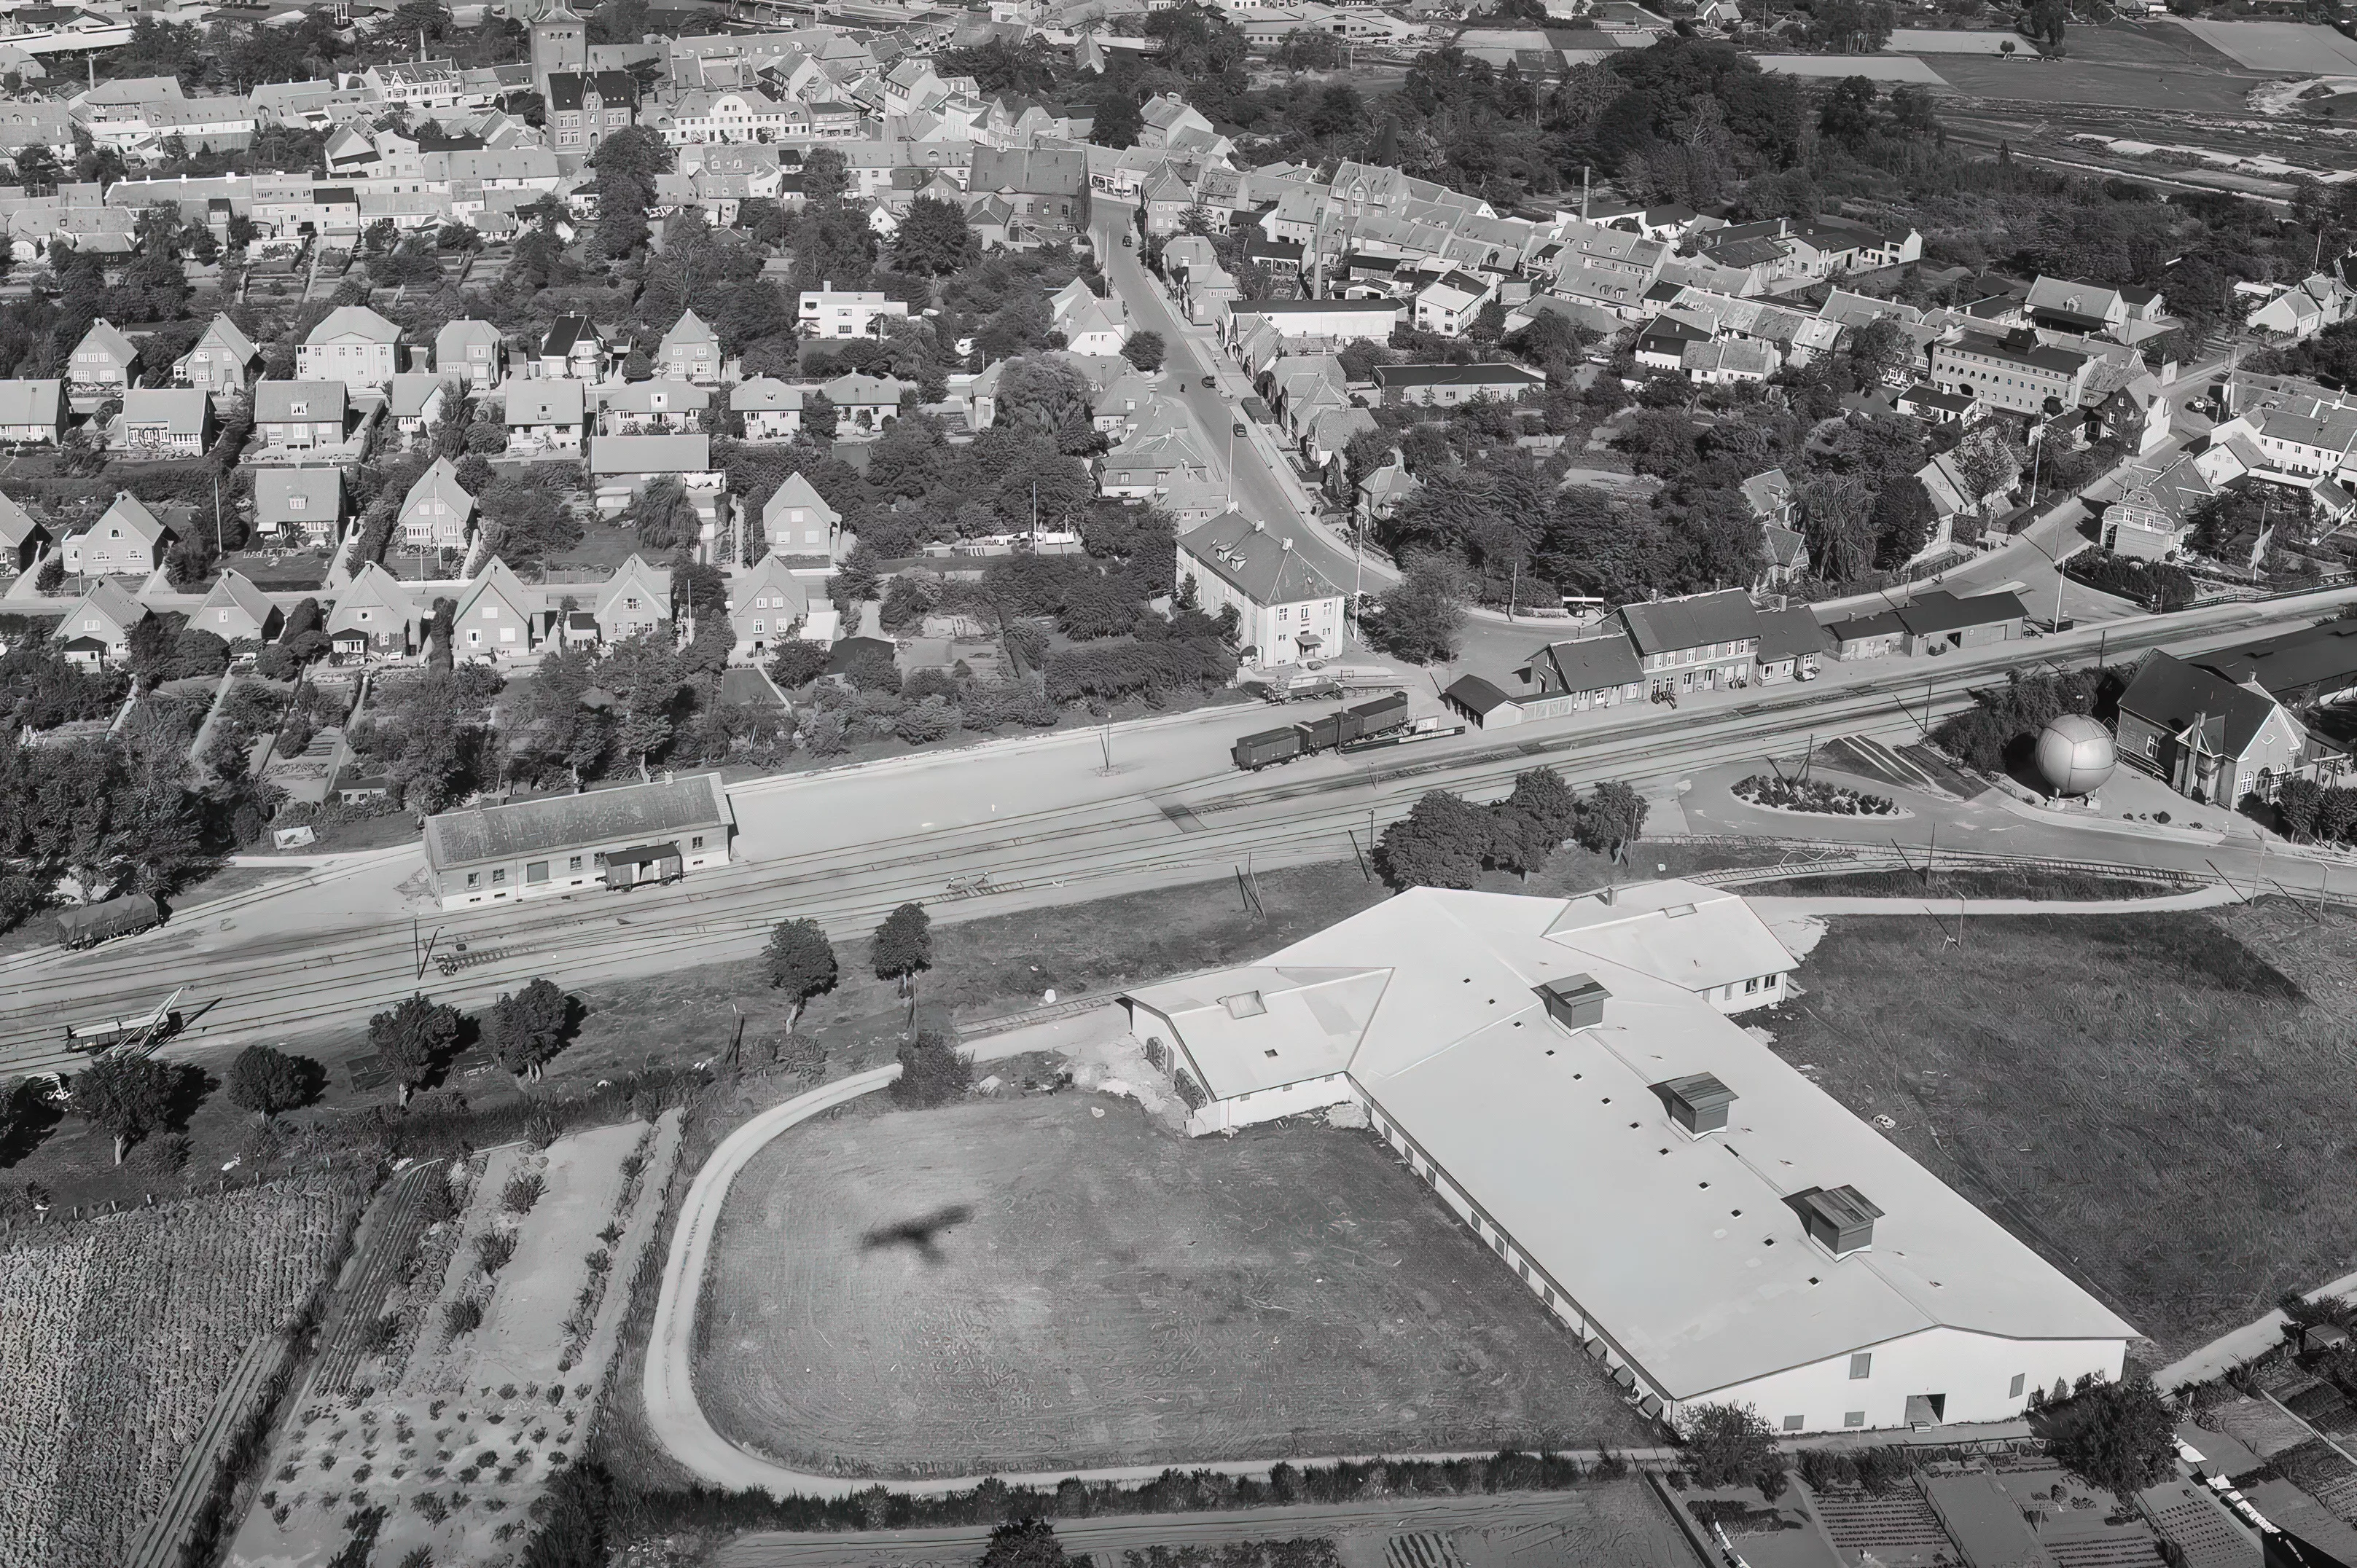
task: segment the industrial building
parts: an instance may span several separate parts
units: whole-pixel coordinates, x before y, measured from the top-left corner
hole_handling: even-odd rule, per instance
[[[1415,888],[1279,951],[1258,964],[1132,990],[1123,997],[1138,1036],[1165,1043],[1200,1134],[1356,1101],[1392,1147],[1569,1328],[1645,1413],[1671,1422],[1699,1403],[1749,1404],[1782,1433],[1921,1426],[2018,1418],[2031,1391],[2092,1373],[2118,1378],[2133,1328],[1727,1016],[1786,996],[1793,960],[1743,899],[1697,884],[1663,882],[1568,900]]]
[[[588,887],[627,888],[644,882],[663,882],[728,861],[735,827],[733,810],[717,772],[651,783],[449,811],[427,817],[424,832],[428,868],[442,907],[456,909],[502,901],[576,892]]]

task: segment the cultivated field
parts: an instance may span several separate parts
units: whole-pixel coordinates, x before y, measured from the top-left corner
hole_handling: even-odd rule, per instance
[[[2163,1362],[2266,1310],[2285,1288],[2309,1288],[2348,1271],[2357,1223],[2357,1191],[2345,1177],[2357,1093],[2348,1070],[2357,991],[2357,919],[2272,904],[2224,912],[1971,918],[1960,948],[1945,945],[1953,922],[1838,918],[1800,972],[1808,995],[1770,1022],[1781,1052],[1861,1115],[1892,1117],[1895,1141],[2090,1288],[2158,1343]]]
[[[2175,23],[2242,66],[2252,70],[2302,76],[2357,71],[2357,43],[2328,26],[2276,21],[2256,20],[2224,21],[2181,18]]]
[[[1935,69],[1956,91],[1969,96],[2076,105],[2115,105],[2149,110],[2182,110],[2225,113],[2241,111],[2249,90],[2268,76],[2242,68],[2195,36],[2173,26],[2112,23],[2097,27],[2073,26],[2067,30],[2064,59],[2038,60],[2026,47],[2014,59],[1942,53]]]
[[[163,1506],[182,1455],[204,1426],[217,1393],[251,1343],[293,1316],[321,1284],[353,1210],[350,1199],[324,1187],[289,1186],[144,1209],[64,1228],[56,1239],[0,1251],[0,1568],[114,1568],[146,1520]]]
[[[1638,1430],[1612,1390],[1529,1294],[1369,1135],[1308,1125],[1255,1129],[1232,1140],[1183,1141],[1146,1126],[1135,1105],[1074,1093],[920,1112],[857,1114],[815,1122],[781,1136],[741,1173],[719,1224],[696,1351],[705,1412],[724,1434],[789,1463],[858,1474],[959,1473],[1235,1457],[1493,1448],[1503,1444],[1633,1441]]]
[[[390,1565],[421,1552],[441,1563],[509,1563],[530,1509],[554,1473],[582,1454],[633,1277],[651,1237],[679,1139],[675,1112],[656,1128],[637,1121],[591,1129],[540,1148],[510,1144],[476,1157],[455,1183],[444,1165],[430,1166],[388,1192],[339,1289],[308,1381],[292,1402],[227,1561],[236,1568],[325,1563],[363,1534],[375,1547],[352,1558]]]

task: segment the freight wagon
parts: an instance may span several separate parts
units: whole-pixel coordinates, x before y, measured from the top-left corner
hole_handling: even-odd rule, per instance
[[[64,909],[55,918],[59,945],[71,949],[86,948],[110,939],[147,929],[161,923],[163,917],[157,897],[151,894],[128,895],[96,904]]]
[[[1289,726],[1243,736],[1232,746],[1232,756],[1237,768],[1252,771],[1300,757],[1329,750],[1345,751],[1405,727],[1410,719],[1406,693],[1399,692]]]

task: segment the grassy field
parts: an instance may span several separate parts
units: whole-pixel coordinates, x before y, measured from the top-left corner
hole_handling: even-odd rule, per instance
[[[2175,26],[2114,23],[2096,27],[2072,26],[2066,34],[2064,58],[2053,60],[1939,54],[1932,63],[1957,91],[1969,96],[2079,106],[2110,104],[2140,109],[2228,113],[2242,110],[2246,93],[2268,74],[2247,70],[2185,29]]]
[[[1633,1439],[1638,1429],[1612,1390],[1537,1303],[1371,1135],[1304,1125],[1255,1129],[1232,1140],[1187,1141],[1148,1126],[1135,1106],[1073,1093],[911,1113],[850,1114],[781,1136],[742,1172],[720,1220],[697,1354],[705,1410],[723,1433],[780,1458],[850,1473],[964,1472],[1242,1457]],[[926,1246],[879,1240],[891,1227],[960,1211]]]
[[[1894,1118],[1894,1140],[2136,1324],[2169,1359],[2266,1311],[2285,1288],[2308,1288],[2357,1266],[2357,1189],[2345,1177],[2357,1098],[2347,1067],[2357,1043],[2357,919],[2272,903],[2216,913],[1984,918],[1970,922],[1960,950],[1931,921],[1838,918],[1800,972],[1808,995],[1773,1020],[1779,1050],[1861,1115]]]
[[[161,1509],[184,1453],[204,1425],[218,1391],[253,1338],[275,1328],[321,1285],[355,1208],[347,1196],[314,1184],[144,1209],[59,1229],[53,1236],[0,1251],[0,1564],[9,1568],[113,1568],[149,1516]]]
[[[1862,897],[1934,899],[1974,898],[2083,900],[2153,897],[2179,890],[2176,885],[2079,872],[2055,873],[1999,868],[1987,870],[1934,871],[1928,876],[1906,870],[1845,872],[1745,884],[1735,889],[1749,897]]]

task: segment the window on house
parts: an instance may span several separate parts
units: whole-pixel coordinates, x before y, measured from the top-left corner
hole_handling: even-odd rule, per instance
[[[1788,1414],[1782,1418],[1782,1428],[1785,1432],[1793,1433],[1803,1430],[1805,1423],[1805,1416],[1799,1414]]]
[[[544,860],[527,863],[525,869],[525,878],[528,885],[546,882],[549,878],[549,863]]]
[[[694,835],[691,840],[691,848],[694,850],[700,850],[704,848],[705,843],[705,835]]]
[[[479,873],[467,873],[466,885],[468,889],[478,888],[481,883],[481,876]]]
[[[568,871],[577,872],[583,869],[584,861],[582,855],[574,855],[569,857],[568,865]]]
[[[2024,1397],[2026,1382],[2026,1374],[2015,1374],[2010,1380],[2008,1398],[2018,1399]]]
[[[1866,1413],[1863,1410],[1845,1412],[1844,1422],[1845,1427],[1860,1428],[1866,1424]]]
[[[1863,1352],[1853,1354],[1850,1359],[1849,1378],[1853,1380],[1866,1380],[1870,1377],[1873,1358],[1871,1353]]]

